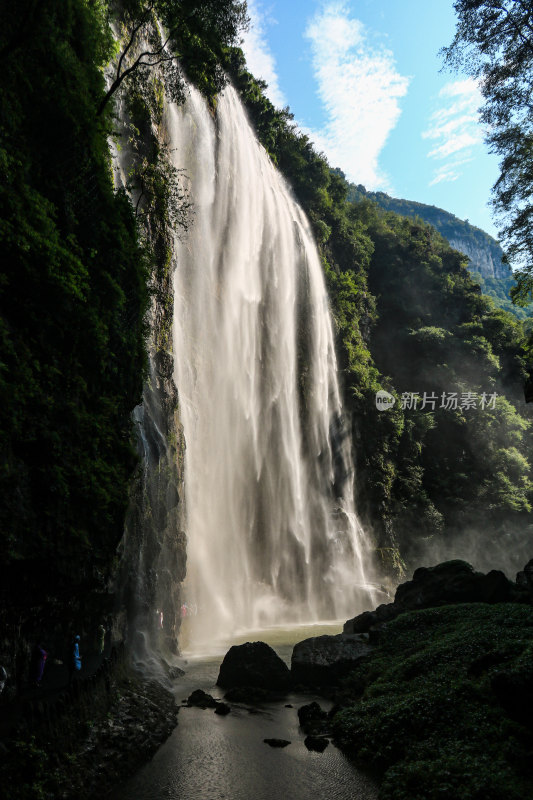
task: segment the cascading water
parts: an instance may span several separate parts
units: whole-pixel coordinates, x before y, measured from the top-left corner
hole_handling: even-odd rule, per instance
[[[167,106],[168,133],[176,167],[187,172],[194,212],[188,232],[176,245],[174,336],[175,376],[186,443],[185,492],[187,544],[187,647],[191,649],[239,631],[274,624],[345,618],[370,605],[373,599],[365,577],[365,540],[353,508],[353,473],[350,448],[344,430],[332,328],[321,264],[307,219],[255,137],[235,90],[229,85],[218,100],[215,120],[199,93],[192,87],[184,106]]]

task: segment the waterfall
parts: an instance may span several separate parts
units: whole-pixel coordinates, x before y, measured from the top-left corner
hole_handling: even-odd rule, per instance
[[[353,471],[349,436],[345,433],[331,320],[322,268],[308,220],[255,136],[235,90],[229,85],[218,99],[215,117],[194,87],[183,106],[168,104],[166,126],[175,166],[187,172],[194,211],[187,233],[176,240],[174,287],[174,379],[178,389],[185,440],[185,527],[187,535],[187,576],[184,587],[185,646],[192,649],[243,630],[352,616],[373,602],[365,574],[365,538],[353,507]]]

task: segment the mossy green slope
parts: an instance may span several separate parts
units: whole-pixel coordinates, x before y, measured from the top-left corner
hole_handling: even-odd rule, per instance
[[[529,699],[524,695],[523,713],[514,705],[503,707],[494,688],[497,675],[514,678],[533,687],[533,608],[516,604],[462,604],[403,614],[384,628],[374,652],[362,661],[347,681],[344,690],[343,708],[334,717],[335,739],[345,751],[383,776],[380,793],[381,800],[523,800],[533,795],[533,774],[531,757],[533,742],[532,722],[526,706]]]

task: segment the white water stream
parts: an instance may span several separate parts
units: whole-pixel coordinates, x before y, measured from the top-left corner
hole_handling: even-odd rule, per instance
[[[254,135],[235,90],[228,86],[217,102],[216,120],[199,93],[192,87],[185,105],[167,107],[167,128],[176,167],[187,172],[194,212],[189,230],[176,245],[174,332],[175,376],[186,443],[185,475],[187,550],[185,647],[191,651],[240,631],[272,625],[347,618],[372,605],[372,593],[365,576],[365,538],[353,507],[353,471],[349,440],[344,431],[332,327],[322,269],[308,220]]]

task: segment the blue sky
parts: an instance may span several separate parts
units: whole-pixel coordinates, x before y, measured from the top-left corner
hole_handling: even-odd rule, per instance
[[[476,111],[482,101],[475,83],[466,76],[443,71],[439,49],[452,41],[456,20],[451,0],[247,0],[253,25],[242,43],[251,72],[269,82],[269,98],[278,106],[289,105],[299,125],[326,155],[331,165],[340,167],[351,181],[397,196],[439,206],[496,235],[489,206],[490,190],[498,174],[498,160],[487,152]]]

